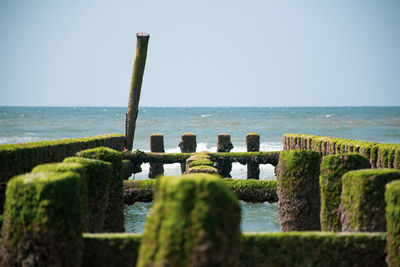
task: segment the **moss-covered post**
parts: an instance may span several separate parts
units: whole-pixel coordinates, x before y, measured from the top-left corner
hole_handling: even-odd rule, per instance
[[[218,174],[218,170],[214,167],[214,163],[215,162],[211,161],[211,156],[206,152],[201,152],[193,155],[186,160],[186,172],[187,174],[196,173]]]
[[[247,151],[250,152],[256,152],[260,151],[260,135],[255,133],[248,133],[246,136],[246,143]],[[257,162],[251,161],[247,163],[247,179],[259,179],[260,171],[259,165]]]
[[[341,213],[341,217],[342,231],[351,232],[373,232],[377,231],[386,232],[385,208],[385,188],[386,184],[394,180],[400,179],[400,170],[392,169],[366,169],[347,172],[342,178],[342,189],[340,209]]]
[[[230,152],[233,147],[232,143],[231,142],[231,135],[222,133],[218,135],[217,142],[217,152]],[[231,177],[230,173],[232,169],[232,164],[229,159],[219,159],[216,165],[218,170],[218,174],[222,176],[223,177]]]
[[[192,133],[183,133],[181,137],[181,141],[179,144],[180,149],[182,153],[192,153],[196,152],[197,144],[196,139],[196,135]],[[181,166],[181,172],[182,174],[185,173],[186,169],[186,163],[182,163]]]
[[[123,189],[123,174],[122,157],[122,153],[112,149],[104,147],[97,147],[99,148],[90,149],[79,152],[77,156],[81,157],[94,159],[101,160],[108,162],[112,164],[112,172],[110,184],[109,189],[109,197],[104,226],[104,232],[124,232],[124,215],[123,210],[124,206]]]
[[[232,192],[218,176],[204,174],[193,174],[180,177],[169,177],[161,178],[157,186],[155,196],[155,203],[148,216],[139,251],[138,266],[238,266],[238,259],[240,251],[240,204]]]
[[[278,207],[280,221],[282,231],[303,231],[320,230],[320,192],[319,188],[320,156],[318,152],[306,150],[290,150],[288,151],[281,151],[277,168]]]
[[[130,90],[129,100],[128,107],[126,115],[125,136],[126,148],[130,151],[132,150],[137,117],[142,83],[146,60],[147,56],[147,52],[149,37],[150,35],[147,33],[137,33],[137,43],[135,56],[132,76]]]
[[[88,231],[89,212],[88,211],[88,190],[86,180],[87,182],[87,169],[84,165],[77,163],[50,163],[46,164],[42,164],[35,167],[30,173],[47,172],[75,172],[80,175],[80,176],[84,181],[82,184],[82,207],[83,215],[82,213],[83,223],[83,231],[86,232]]]
[[[67,163],[78,163],[86,167],[87,196],[88,215],[86,232],[95,233],[103,232],[106,214],[106,209],[108,205],[110,183],[112,179],[112,167],[111,163],[100,160],[78,157],[68,157],[62,162]]]
[[[1,266],[81,266],[83,246],[82,237],[82,180],[80,175],[74,172],[50,172],[46,173],[34,173],[18,176],[9,181],[6,193],[5,214],[1,237]]]
[[[162,134],[151,134],[150,137],[150,151],[153,152],[165,152],[164,147],[164,138]],[[150,167],[148,177],[151,178],[155,178],[160,175],[164,175],[164,171],[163,164],[161,163],[150,163]]]
[[[386,253],[387,251],[386,263],[387,261],[388,266],[400,266],[400,181],[394,181],[386,185],[385,195],[386,207],[387,238]]]
[[[340,207],[340,198],[342,190],[342,176],[347,172],[353,170],[369,168],[369,160],[359,154],[354,153],[352,154],[342,154],[325,156],[322,159],[320,170],[321,209],[321,231],[341,231],[340,214],[339,205]]]

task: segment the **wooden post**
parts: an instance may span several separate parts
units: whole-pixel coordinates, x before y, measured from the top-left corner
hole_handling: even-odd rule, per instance
[[[228,134],[220,134],[218,135],[217,144],[217,152],[230,152],[233,147],[232,143],[231,142],[231,136]],[[232,169],[232,164],[228,158],[228,160],[224,159],[220,159],[217,163],[218,174],[225,178],[226,177],[231,177],[230,173]]]
[[[183,133],[181,137],[181,141],[179,144],[180,149],[182,153],[191,153],[196,152],[197,143],[196,142],[196,135],[192,133]],[[185,173],[186,169],[186,163],[181,163],[181,172],[182,174]]]
[[[255,133],[250,133],[246,135],[246,143],[247,151],[250,152],[256,152],[260,151],[260,135]],[[259,179],[260,171],[259,164],[256,162],[250,161],[252,162],[248,162],[247,167],[247,179]]]
[[[148,33],[137,33],[137,44],[132,76],[130,90],[129,100],[128,107],[126,115],[125,134],[126,149],[132,151],[135,129],[136,121],[138,112],[138,108],[144,71],[145,67],[149,37],[150,37]]]
[[[159,134],[152,134],[150,137],[150,151],[153,152],[165,152],[164,149],[164,140],[163,135]],[[164,175],[164,171],[163,164],[161,163],[150,163],[150,167],[148,177],[151,178],[155,178],[160,175]]]

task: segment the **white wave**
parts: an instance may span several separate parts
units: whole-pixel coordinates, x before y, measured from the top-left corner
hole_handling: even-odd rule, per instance
[[[212,115],[210,114],[205,114],[200,116],[202,117],[200,118],[210,117]]]

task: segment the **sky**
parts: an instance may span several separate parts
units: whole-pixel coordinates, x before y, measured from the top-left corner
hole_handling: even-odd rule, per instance
[[[0,106],[127,106],[137,32],[148,32],[150,36],[147,60],[143,81],[140,106],[371,106],[400,106],[400,1],[396,0],[267,0],[161,1],[149,0],[145,1],[101,0],[97,1],[13,0],[0,0]]]

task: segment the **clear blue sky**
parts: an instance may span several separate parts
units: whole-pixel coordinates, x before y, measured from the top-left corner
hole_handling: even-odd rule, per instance
[[[400,0],[308,0],[190,1],[118,1],[64,1],[44,0],[38,1],[0,0],[0,105],[60,106],[127,106],[131,73],[136,42],[136,32],[147,32],[151,34],[140,105],[145,106],[297,106],[400,105]]]

